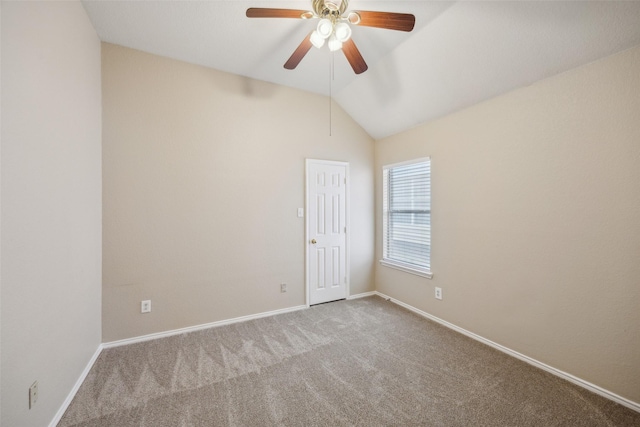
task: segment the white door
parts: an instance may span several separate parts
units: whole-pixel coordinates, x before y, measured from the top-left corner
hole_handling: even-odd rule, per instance
[[[347,234],[347,201],[348,163],[307,159],[307,249],[306,254],[307,266],[308,300],[310,305],[347,298],[348,274]]]

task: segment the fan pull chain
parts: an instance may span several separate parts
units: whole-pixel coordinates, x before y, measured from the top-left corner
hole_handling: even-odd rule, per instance
[[[333,62],[334,55],[331,51],[331,61],[329,64],[329,136],[331,136],[333,113],[332,106],[333,108],[333,80],[335,76]]]

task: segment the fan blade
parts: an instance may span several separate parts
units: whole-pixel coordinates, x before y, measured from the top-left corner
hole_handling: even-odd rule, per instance
[[[388,29],[409,32],[413,30],[415,23],[415,16],[411,14],[387,12],[363,11],[356,11],[360,16],[360,21],[357,25]]]
[[[356,74],[360,74],[364,72],[368,69],[367,65],[355,44],[351,38],[342,44],[342,49],[348,61]]]
[[[310,39],[312,33],[309,34],[301,43],[296,49],[291,56],[284,65],[284,69],[294,70],[310,49],[312,46]]]
[[[249,8],[246,12],[246,16],[250,18],[302,18],[302,15],[310,12],[303,10],[286,9],[264,8]]]

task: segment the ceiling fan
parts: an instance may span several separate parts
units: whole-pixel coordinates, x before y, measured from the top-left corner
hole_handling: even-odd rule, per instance
[[[312,46],[319,48],[326,42],[331,51],[342,50],[351,66],[356,74],[362,73],[368,69],[367,65],[351,37],[352,30],[350,24],[409,32],[415,27],[415,15],[402,13],[367,11],[352,11],[346,12],[348,5],[348,0],[312,0],[312,11],[292,9],[260,8],[248,8],[245,15],[250,18],[278,18],[319,19],[317,27],[304,39],[284,65],[284,68],[291,70],[296,68]]]

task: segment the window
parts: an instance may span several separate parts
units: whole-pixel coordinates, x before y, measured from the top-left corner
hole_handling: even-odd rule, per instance
[[[432,277],[430,266],[431,240],[431,223],[430,158],[422,158],[412,161],[390,165],[383,167],[383,255],[382,264],[428,278]]]

